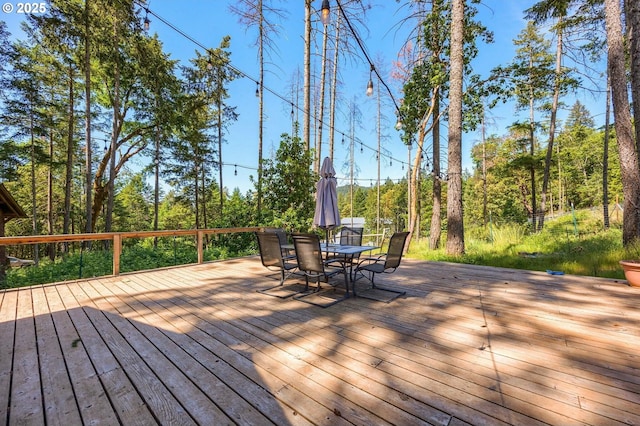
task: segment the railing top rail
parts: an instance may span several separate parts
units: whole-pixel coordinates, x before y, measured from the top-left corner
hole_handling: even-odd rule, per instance
[[[30,244],[60,242],[94,241],[101,240],[112,240],[116,234],[123,238],[147,238],[173,236],[187,236],[191,235],[195,236],[199,233],[206,234],[221,234],[234,233],[253,232],[265,229],[262,227],[235,227],[233,228],[219,228],[201,229],[179,230],[146,231],[97,233],[67,234],[27,236],[20,236],[0,237],[0,245]]]

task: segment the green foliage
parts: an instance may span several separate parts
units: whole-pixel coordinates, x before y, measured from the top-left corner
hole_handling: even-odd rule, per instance
[[[195,229],[195,218],[192,204],[189,202],[188,198],[179,196],[172,191],[170,191],[164,199],[159,208],[159,229]]]
[[[432,0],[430,11],[422,17],[420,32],[419,43],[416,47],[417,56],[421,58],[412,68],[410,77],[403,87],[404,96],[400,113],[402,118],[405,143],[410,144],[413,136],[418,134],[420,127],[425,127],[424,118],[435,97],[445,99],[448,95],[450,60],[449,56],[451,24],[451,3],[443,0]],[[464,94],[464,130],[474,130],[482,117],[482,87],[479,83],[479,77],[472,73],[471,61],[478,55],[477,42],[481,41],[488,44],[493,43],[493,33],[478,21],[474,19],[478,12],[475,0],[465,6],[464,45],[464,75],[473,83],[468,85]]]
[[[9,268],[5,281],[0,283],[0,288],[14,288],[23,286],[110,275],[112,271],[113,258],[111,249],[107,249],[100,243],[95,243],[92,250],[77,250],[58,258],[54,262],[44,259],[37,265],[15,269]],[[138,240],[125,240],[120,261],[121,272],[125,273],[188,264],[197,263],[197,252],[194,238],[185,237],[163,237],[157,239],[155,248],[153,238]],[[214,241],[205,249],[204,254],[205,261],[215,260],[255,254],[256,248],[254,243],[244,243],[234,248],[229,242],[234,240],[229,238],[221,243]],[[252,233],[240,234],[247,239],[253,240]]]
[[[129,179],[126,182],[125,186],[121,188],[116,197],[114,209],[114,228],[124,232],[129,231],[146,231],[152,229],[152,204],[151,200],[152,192],[148,184],[146,183],[142,174],[128,175]]]
[[[540,171],[545,147],[539,147],[533,157],[528,154],[525,140],[514,131],[503,137],[494,135],[487,138],[484,144],[477,144],[472,151],[474,170],[465,187],[465,220],[471,224],[483,224],[488,218],[483,217],[483,194],[486,180],[487,204],[487,216],[491,214],[493,222],[501,225],[509,223],[526,224],[530,213],[530,206],[527,202],[530,183],[529,165],[533,165],[536,171]],[[595,128],[590,114],[581,103],[576,103],[572,108],[566,123],[557,135],[551,162],[546,215],[552,212],[569,211],[572,205],[576,208],[589,208],[603,204],[603,180],[604,130]],[[609,146],[608,190],[613,198],[622,194],[619,159],[614,139]],[[537,174],[536,187],[540,192],[542,185],[541,174]],[[486,169],[486,177],[482,175],[483,161]]]
[[[572,274],[624,279],[623,273],[617,261],[633,255],[622,247],[620,227],[603,230],[600,213],[589,210],[583,210],[576,213],[575,219],[570,213],[555,219],[548,219],[542,232],[531,233],[528,226],[509,224],[500,226],[491,224],[486,227],[468,228],[465,238],[466,252],[462,257],[447,256],[443,250],[430,251],[425,240],[412,245],[409,256],[427,260],[433,260],[542,271],[552,270]]]
[[[4,283],[0,283],[0,288],[11,288],[29,285],[39,284],[91,277],[102,276],[111,274],[112,264],[112,252],[99,249],[83,252],[78,252],[59,258],[52,262],[47,259],[42,259],[38,266],[32,266],[15,269],[9,269]]]
[[[261,223],[272,224],[283,228],[290,232],[297,231],[308,231],[311,227],[315,205],[315,201],[313,196],[318,178],[311,170],[312,152],[306,150],[303,142],[298,136],[292,137],[283,133],[280,145],[273,159],[265,159],[263,166],[263,211],[259,212]]]

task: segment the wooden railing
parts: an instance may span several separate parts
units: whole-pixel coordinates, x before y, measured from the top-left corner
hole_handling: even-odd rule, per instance
[[[135,238],[146,238],[180,236],[192,236],[196,238],[197,260],[199,264],[204,262],[204,242],[206,234],[207,235],[253,232],[265,229],[264,227],[239,227],[235,228],[220,228],[189,230],[143,231],[139,232],[121,232],[99,233],[68,234],[28,236],[4,237],[0,237],[0,246],[31,244],[67,242],[110,241],[113,252],[113,275],[116,276],[120,274],[120,258],[122,251],[122,244],[124,239]]]

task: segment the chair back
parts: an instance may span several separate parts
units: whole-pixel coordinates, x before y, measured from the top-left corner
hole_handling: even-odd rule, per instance
[[[342,227],[340,233],[340,245],[361,246],[362,244],[363,232],[363,228],[358,228]]]
[[[287,235],[284,229],[278,228],[269,228],[265,231],[268,232],[274,233],[278,236],[279,242],[282,246],[283,245],[288,243],[287,239]]]
[[[384,266],[384,269],[393,269],[397,268],[400,264],[402,257],[405,245],[409,232],[396,232],[391,236]]]
[[[298,266],[301,271],[319,274],[324,273],[324,264],[318,235],[313,234],[293,234],[292,237],[298,263]]]
[[[263,265],[268,268],[271,267],[276,267],[283,268],[283,260],[281,250],[280,241],[275,232],[256,232],[261,259]]]

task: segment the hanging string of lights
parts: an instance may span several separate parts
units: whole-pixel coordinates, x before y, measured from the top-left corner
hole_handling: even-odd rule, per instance
[[[140,0],[134,0],[141,8],[145,13],[143,24],[145,31],[149,30],[151,21],[148,16],[151,16],[171,29],[184,38],[211,55],[215,55],[214,51],[209,48],[160,15]],[[375,73],[377,79],[381,82],[388,92],[394,104],[394,106],[399,117],[399,107],[390,89],[379,74],[359,37],[348,20],[338,0],[339,8],[366,59],[370,66],[370,73]],[[226,63],[228,67],[240,76],[248,79],[256,83],[256,93],[261,85],[262,88],[277,98],[291,105],[291,115],[294,116],[294,108],[302,113],[302,108],[296,105],[287,98],[250,75],[230,63]],[[410,165],[408,162],[378,151],[378,149],[366,144],[359,137],[352,137],[355,143],[360,144],[361,149],[366,148],[374,152],[381,158],[386,158],[391,166],[394,163],[400,164],[403,170]],[[323,0],[321,14],[322,20],[326,19],[328,24],[329,8],[329,4],[328,0]],[[233,163],[232,164],[222,162],[222,166],[234,166],[234,174],[237,175],[237,168],[247,169],[257,171],[256,167],[245,166]],[[343,139],[347,135],[342,131],[329,125],[312,114],[314,120],[342,135]],[[370,75],[369,85],[373,93],[373,82]],[[399,118],[395,129],[401,128],[401,122]]]
[[[387,91],[395,107],[398,117],[400,117],[400,110],[395,98],[391,90],[379,73],[364,45],[361,38],[351,23],[347,15],[344,11],[340,2],[340,0],[336,0],[339,10],[349,29],[370,67],[371,72],[376,74],[377,78]],[[328,18],[330,15],[330,5],[329,0],[323,0],[321,8],[321,13],[323,17],[323,22],[326,26],[328,22]],[[370,77],[366,92],[369,97],[373,94],[373,82]],[[325,23],[325,15],[327,21]]]

